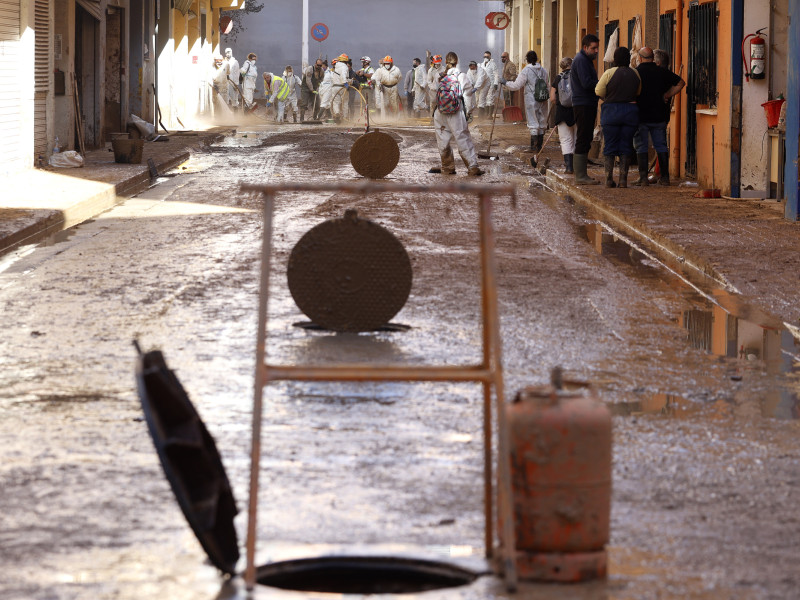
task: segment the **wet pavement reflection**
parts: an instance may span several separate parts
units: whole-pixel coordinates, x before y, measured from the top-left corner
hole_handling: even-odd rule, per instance
[[[763,369],[766,374],[776,376],[774,389],[765,390],[761,399],[761,414],[765,417],[784,419],[800,419],[800,340],[779,319],[748,303],[741,296],[716,287],[701,288],[690,283],[643,250],[601,222],[591,222],[581,226],[582,233],[595,251],[616,263],[634,267],[636,274],[646,281],[665,283],[681,301],[675,323],[686,331],[687,341],[692,347],[713,355],[737,360],[733,362],[735,371],[729,376],[735,381],[741,381],[743,370],[754,367]],[[675,396],[659,394],[641,402],[641,412],[676,415],[674,399],[671,410],[669,399]],[[683,411],[693,412],[691,407],[684,406]]]

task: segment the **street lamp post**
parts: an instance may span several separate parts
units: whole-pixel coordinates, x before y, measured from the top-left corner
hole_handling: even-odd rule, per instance
[[[303,13],[302,36],[302,64],[303,70],[309,65],[309,44],[308,40],[309,30],[309,0],[303,0]]]

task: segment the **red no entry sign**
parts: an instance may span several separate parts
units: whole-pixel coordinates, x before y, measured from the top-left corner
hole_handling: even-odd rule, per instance
[[[311,28],[311,35],[314,40],[321,42],[327,38],[329,34],[329,29],[327,25],[323,23],[315,23]]]
[[[488,28],[498,30],[502,30],[508,27],[510,23],[510,18],[505,12],[489,12],[485,18],[485,23]]]

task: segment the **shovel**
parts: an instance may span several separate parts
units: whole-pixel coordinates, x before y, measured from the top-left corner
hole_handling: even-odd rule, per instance
[[[531,166],[535,168],[537,167],[539,157],[542,152],[557,128],[553,127],[550,131],[543,143],[541,148],[540,148],[538,153],[531,157],[530,162]]]
[[[487,151],[484,153],[478,153],[478,158],[485,159],[496,160],[500,157],[496,154],[492,154],[490,151],[495,125],[495,122],[497,113],[498,99],[500,94],[500,90],[498,90],[494,103],[493,110],[492,126],[491,126],[489,139],[487,147]]]

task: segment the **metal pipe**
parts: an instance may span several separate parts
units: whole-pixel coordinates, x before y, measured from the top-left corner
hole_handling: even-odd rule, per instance
[[[256,364],[254,382],[254,394],[252,424],[250,483],[248,512],[248,524],[247,528],[245,581],[247,590],[253,591],[256,581],[255,553],[261,442],[261,424],[263,408],[264,371],[262,367],[266,357],[266,337],[268,322],[269,281],[271,264],[271,242],[273,218],[274,198],[273,194],[265,194],[264,209],[264,226],[262,246],[262,257],[257,338],[256,347]]]
[[[680,178],[681,174],[681,169],[680,169],[682,150],[685,139],[681,127],[683,103],[682,102],[682,94],[678,93],[674,98],[674,102],[675,112],[673,122],[673,129],[675,133],[674,140],[670,149],[669,171],[675,178]],[[683,39],[682,35],[683,25],[683,0],[677,0],[676,15],[676,38],[674,64],[679,70],[682,65],[682,55]]]
[[[274,365],[264,364],[262,371],[264,382],[284,380],[311,381],[392,381],[461,382],[465,381],[490,382],[494,379],[491,369],[478,365],[474,366],[432,367],[427,366],[407,367],[390,365],[350,364],[323,366],[314,366]]]
[[[492,381],[487,381],[484,385],[483,425],[484,443],[484,500],[485,522],[485,553],[487,559],[494,556],[494,510],[492,488],[493,469],[492,464],[492,423],[491,412],[492,390]],[[481,255],[481,301],[483,362],[492,373],[494,368],[493,362],[491,324],[488,318],[490,276],[488,276],[489,268],[487,257],[489,250],[487,246],[489,242],[485,234],[483,209],[484,197],[480,195],[480,213],[479,232]]]
[[[492,210],[491,199],[488,194],[480,194],[480,225],[486,285],[485,318],[490,336],[491,358],[490,369],[494,376],[495,397],[498,431],[498,511],[503,527],[503,537],[501,551],[503,569],[507,590],[513,592],[517,587],[516,557],[516,547],[510,475],[510,456],[505,408],[500,329],[496,283],[497,270],[494,255],[494,235],[491,221]]]
[[[346,192],[356,194],[373,194],[393,192],[427,193],[431,192],[440,193],[452,193],[485,194],[494,196],[515,195],[516,191],[515,186],[507,184],[488,184],[449,182],[426,185],[416,184],[405,184],[397,182],[385,182],[365,181],[363,182],[325,182],[319,183],[293,182],[269,184],[263,184],[241,183],[239,188],[243,191],[257,192],[267,194],[274,194],[278,192],[295,192],[299,191],[322,192]]]

